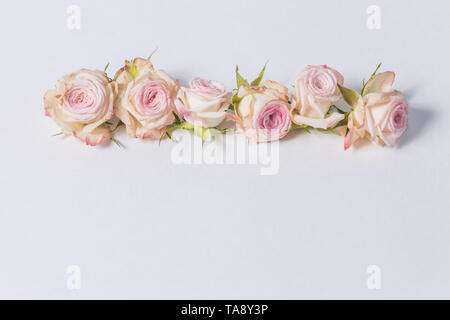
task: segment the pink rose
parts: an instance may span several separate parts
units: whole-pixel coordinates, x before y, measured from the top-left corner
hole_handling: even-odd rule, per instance
[[[288,133],[291,126],[291,108],[289,104],[290,98],[287,88],[273,81],[263,81],[260,86],[253,86],[248,88],[243,86],[239,87],[238,97],[240,100],[236,107],[236,115],[230,116],[236,123],[237,128],[241,131],[251,140],[257,142],[265,142],[278,140],[282,138]]]
[[[350,89],[343,88],[344,97],[353,108],[353,112],[349,115],[348,128],[344,143],[345,150],[347,149],[357,140],[366,136],[374,143],[384,146],[394,146],[397,140],[406,130],[408,123],[408,103],[402,94],[398,91],[391,89],[396,75],[392,72],[384,72],[374,76],[369,80],[364,89],[362,96]]]
[[[167,126],[173,123],[174,119],[174,101],[177,90],[177,83],[173,80],[164,72],[159,70],[155,71],[150,61],[142,58],[137,58],[132,62],[126,61],[125,67],[119,70],[116,74],[114,79],[118,85],[118,95],[115,105],[115,111],[117,116],[125,125],[128,134],[135,138],[142,138],[159,139]]]
[[[74,73],[65,76],[57,82],[56,89],[47,91],[44,97],[44,103],[46,115],[52,118],[61,128],[63,133],[68,136],[72,135],[80,139],[88,145],[94,146],[109,140],[112,135],[110,127],[105,122],[113,117],[113,107],[116,91],[116,87],[114,83],[110,83],[105,73],[101,71],[94,71],[82,69]]]
[[[190,82],[190,88],[180,87],[178,93],[175,103],[178,113],[185,118],[186,121],[194,125],[208,128],[213,127],[217,127],[225,118],[225,113],[228,109],[231,102],[231,93],[226,91],[224,86],[221,84],[213,81],[196,78]]]
[[[336,112],[328,114],[330,107],[335,103],[340,100],[341,94],[338,85],[342,85],[344,81],[343,76],[337,71],[324,65],[325,66],[308,66],[296,77],[295,82],[297,106],[293,116],[293,122],[299,125],[305,125],[317,128],[327,129],[333,127],[340,121],[344,119],[344,115]]]

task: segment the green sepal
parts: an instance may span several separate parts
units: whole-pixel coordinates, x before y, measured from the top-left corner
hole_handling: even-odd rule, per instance
[[[264,76],[264,75],[266,68],[268,62],[266,62],[263,68],[260,72],[257,78],[251,82],[251,86],[259,86]]]
[[[172,112],[175,118],[175,124],[180,124],[182,122],[179,117],[177,113],[173,112]]]
[[[150,61],[152,57],[157,51],[159,48],[157,47],[156,46],[155,51],[154,49],[148,57],[148,58],[146,59]]]
[[[363,80],[363,84],[362,88],[360,92],[361,95],[363,95],[365,89],[369,81],[376,75],[378,71],[381,67],[382,63],[379,63],[376,68],[367,82],[366,83],[364,78]]]
[[[167,127],[165,131],[161,134],[159,141],[160,144],[165,135],[167,135],[168,138],[173,141],[173,139],[170,133],[171,132],[178,129],[190,130],[194,129],[194,126],[191,124],[185,121],[186,122],[182,122],[176,113],[174,113],[176,120],[174,123]]]
[[[232,98],[232,105],[230,107],[231,110],[237,110],[237,108],[242,99],[238,95],[238,93],[236,93]]]
[[[308,133],[311,134],[311,132],[308,127],[307,125],[299,125],[295,123],[292,123],[291,128],[290,130],[303,129]]]
[[[344,87],[339,84],[338,83],[339,90],[340,90],[343,97],[347,104],[351,106],[353,110],[355,108],[356,108],[361,98],[360,94],[358,94],[355,90]]]
[[[211,132],[209,128],[205,128],[200,126],[194,126],[194,134],[202,139],[202,141],[209,140],[211,137]]]
[[[241,86],[249,87],[250,86],[247,80],[243,78],[239,72],[239,69],[237,64],[236,67],[236,79],[238,92]]]
[[[139,71],[136,65],[132,62],[127,62],[126,67],[126,71],[130,74],[133,79],[137,78],[139,75]]]
[[[226,129],[228,128],[223,129],[211,128],[207,128],[199,126],[194,126],[194,134],[202,138],[203,141],[208,140],[210,139],[213,134],[226,134],[227,132],[233,130],[231,129]]]
[[[119,141],[113,137],[111,137],[111,141],[116,144],[119,148],[121,148],[124,146],[119,142],[121,141]]]

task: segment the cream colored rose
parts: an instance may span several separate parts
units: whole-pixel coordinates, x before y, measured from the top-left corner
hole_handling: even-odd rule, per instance
[[[127,132],[131,137],[138,138],[142,138],[159,139],[164,132],[166,127],[174,122],[174,117],[173,113],[175,109],[174,102],[176,96],[178,84],[163,71],[154,69],[150,61],[142,58],[136,58],[132,62],[126,61],[126,65],[116,73],[114,80],[118,85],[118,94],[114,108],[117,117],[125,124]]]
[[[295,82],[297,106],[293,116],[293,122],[299,125],[306,125],[316,128],[327,129],[333,127],[340,121],[344,119],[344,115],[336,112],[328,114],[331,106],[342,98],[338,85],[342,85],[344,81],[343,76],[337,71],[324,65],[325,66],[308,66],[296,77]]]
[[[262,82],[260,86],[253,86],[249,87],[241,86],[238,93],[239,102],[236,107],[236,115],[231,117],[236,123],[237,128],[245,134],[251,141],[262,142],[273,141],[281,139],[288,133],[291,126],[291,113],[290,96],[287,88],[274,81],[267,80]]]
[[[347,149],[358,139],[367,136],[373,143],[384,146],[394,146],[397,139],[405,132],[408,122],[408,103],[402,94],[398,91],[391,89],[395,78],[394,72],[387,72],[377,74],[370,79],[366,85],[361,95],[350,89],[342,88],[345,99],[353,108],[353,112],[349,113],[348,128],[343,146]]]
[[[180,87],[178,93],[175,103],[178,112],[185,120],[191,124],[207,128],[216,127],[225,119],[226,113],[230,105],[232,93],[226,91],[223,85],[214,81],[213,81],[196,78],[190,82],[190,87]]]
[[[116,87],[114,83],[110,83],[105,73],[101,71],[93,71],[85,69],[80,70],[65,76],[58,81],[55,89],[46,92],[44,98],[44,103],[46,115],[50,117],[60,126],[63,133],[68,136],[72,135],[78,138],[87,144],[93,146],[110,140],[112,135],[110,126],[104,123],[113,117],[113,107],[116,91]]]

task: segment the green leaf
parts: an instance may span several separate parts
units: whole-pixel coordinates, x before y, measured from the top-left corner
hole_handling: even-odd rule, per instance
[[[293,123],[292,122],[291,129],[291,130],[300,129],[304,129],[306,131],[310,134],[311,132],[308,127],[309,126],[304,125],[300,125]]]
[[[159,143],[161,143],[161,141],[166,134],[168,138],[173,141],[173,139],[170,133],[171,132],[178,129],[187,130],[193,130],[195,135],[202,138],[203,141],[210,139],[213,133],[219,133],[224,134],[229,131],[233,131],[235,129],[229,129],[227,128],[223,129],[211,128],[207,128],[199,126],[195,126],[185,121],[178,124],[174,124],[168,127],[165,132],[164,131],[160,137]]]
[[[226,134],[227,132],[231,132],[235,131],[235,129],[229,128],[222,129],[212,128],[207,128],[211,131],[209,132],[220,134]]]
[[[54,136],[59,136],[63,134],[63,132],[59,132],[52,135],[53,136],[56,137]]]
[[[161,142],[165,135],[167,135],[168,138],[172,141],[173,141],[173,139],[171,135],[168,130],[169,130],[169,128],[161,134],[159,141],[159,146],[161,143]]]
[[[190,130],[194,129],[194,125],[191,124],[185,121],[186,122],[175,123],[170,126],[165,130],[168,132],[170,132],[179,129]]]
[[[104,69],[104,71],[105,73],[110,65],[110,63],[108,62]]]
[[[209,139],[211,136],[211,132],[209,128],[205,128],[200,126],[195,126],[194,129],[194,134],[199,137],[202,138],[203,141]]]
[[[113,137],[111,137],[111,141],[115,143],[119,148],[122,148],[123,146],[118,140]]]
[[[250,86],[247,80],[246,80],[240,75],[238,65],[236,65],[236,79],[238,92],[241,86],[249,87]]]
[[[251,82],[251,86],[259,86],[260,82],[261,84],[262,79],[263,79],[267,64],[269,63],[267,62],[266,62],[263,68],[260,72],[258,77],[254,80]]]
[[[369,81],[365,82],[364,78],[363,80],[363,84],[362,88],[360,92],[361,95],[363,95],[363,94],[368,82],[376,75],[378,71],[381,67],[382,63],[379,63],[375,70],[372,74],[370,78],[369,77]]]
[[[358,104],[361,97],[357,92],[352,89],[347,88],[342,86],[338,84],[338,86],[340,90],[345,101],[354,109]]]
[[[157,46],[156,49],[153,51],[151,53],[148,57],[147,60],[150,60],[152,56],[156,53],[159,48]]]
[[[376,75],[382,64],[383,63],[379,63],[374,72],[372,73],[371,78]]]
[[[162,135],[161,133],[158,145],[160,146],[161,144],[161,142],[165,134],[166,136],[167,132],[168,131],[164,131],[163,133],[162,131]]]
[[[179,119],[178,113],[177,115],[174,111],[173,114],[175,118],[175,124],[180,124],[181,122],[180,117]]]

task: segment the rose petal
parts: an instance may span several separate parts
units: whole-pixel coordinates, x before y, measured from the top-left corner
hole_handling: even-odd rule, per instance
[[[293,122],[299,125],[306,125],[314,128],[327,129],[334,127],[338,123],[345,118],[345,115],[335,112],[334,112],[324,119],[320,119],[301,116],[297,114],[293,116]]]
[[[390,71],[388,71],[381,73],[377,74],[368,81],[366,85],[364,90],[363,95],[364,96],[371,93],[381,93],[388,92],[392,90],[392,86],[394,82],[395,78],[395,73]]]

